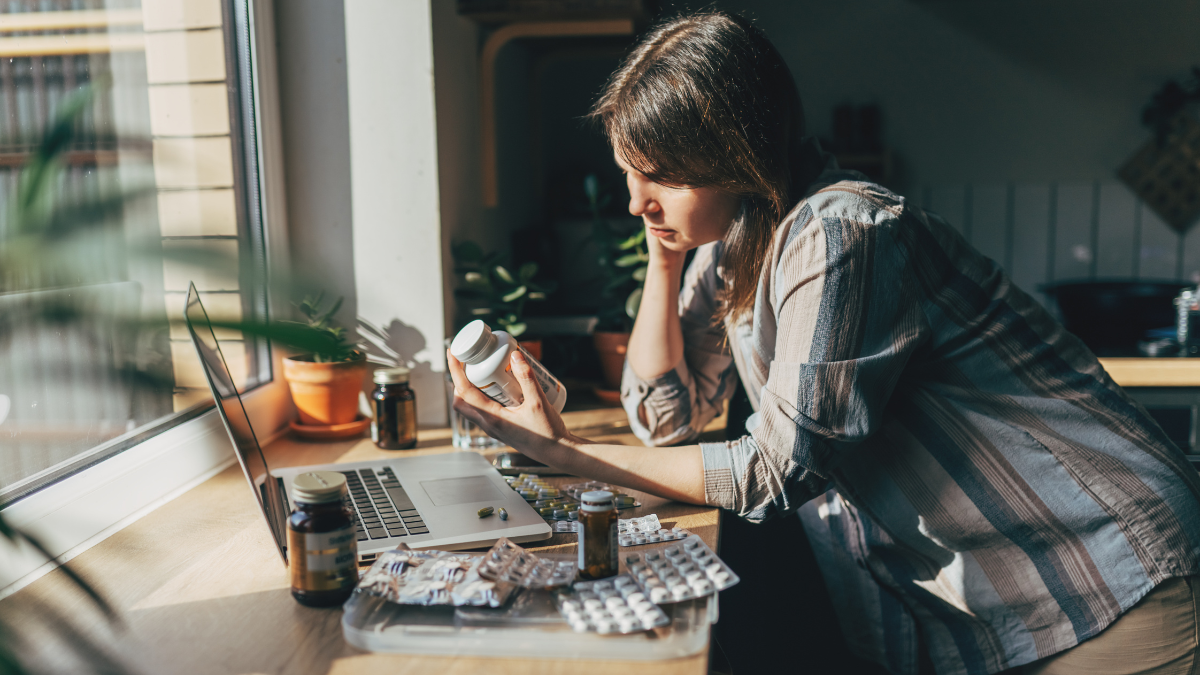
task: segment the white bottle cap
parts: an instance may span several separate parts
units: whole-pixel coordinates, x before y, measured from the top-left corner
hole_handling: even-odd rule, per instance
[[[589,491],[580,495],[581,509],[586,512],[599,512],[608,511],[613,509],[613,496],[611,492],[605,491]]]
[[[465,363],[480,363],[488,353],[492,351],[497,340],[489,327],[481,320],[475,320],[463,327],[452,341],[450,348],[451,354],[457,359]]]
[[[318,504],[340,501],[347,485],[345,476],[339,472],[329,471],[315,471],[300,474],[294,477],[292,485],[294,500],[299,503]]]

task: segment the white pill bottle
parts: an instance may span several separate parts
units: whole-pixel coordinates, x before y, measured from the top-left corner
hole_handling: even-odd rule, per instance
[[[450,348],[451,354],[464,364],[468,380],[494,400],[506,407],[518,406],[524,401],[519,381],[512,372],[511,352],[520,351],[533,370],[535,378],[542,388],[550,405],[559,413],[563,410],[567,397],[566,389],[545,367],[520,346],[514,338],[504,331],[493,331],[481,320],[475,320],[465,326],[452,341]]]

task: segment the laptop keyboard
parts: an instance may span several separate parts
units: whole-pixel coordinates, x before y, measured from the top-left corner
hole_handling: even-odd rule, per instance
[[[358,541],[372,540],[428,533],[428,529],[395,475],[392,467],[384,467],[379,474],[370,469],[340,472],[346,477],[356,517],[356,535]]]

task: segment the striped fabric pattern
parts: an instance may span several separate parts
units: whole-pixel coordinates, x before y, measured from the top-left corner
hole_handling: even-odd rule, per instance
[[[1139,405],[1112,381],[1089,350],[943,220],[851,172],[838,172],[833,162],[779,227],[762,273],[753,315],[733,325],[714,325],[712,319],[722,283],[720,242],[701,247],[686,274],[679,305],[686,347],[684,360],[660,378],[643,381],[627,368],[621,391],[634,431],[651,446],[688,442],[720,409],[740,375],[755,409],[742,439],[702,445],[707,501],[754,521],[799,510],[852,649],[897,673],[916,673],[918,629],[940,675],[994,673],[1060,652],[1098,633],[1164,579],[1200,573],[1200,477]]]

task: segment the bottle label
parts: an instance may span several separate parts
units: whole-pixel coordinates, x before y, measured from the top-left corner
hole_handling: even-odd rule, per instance
[[[541,363],[531,355],[522,347],[518,347],[533,371],[535,378],[545,393],[548,399],[552,400],[555,398],[560,386],[557,381]]]
[[[318,533],[306,533],[288,529],[288,557],[292,587],[299,590],[313,591],[340,590],[357,585],[357,543],[353,525],[328,532]]]
[[[587,568],[585,557],[586,545],[585,539],[586,535],[586,528],[582,520],[577,522],[576,529],[578,537],[577,543],[578,561],[578,569],[582,574]]]
[[[378,425],[376,420],[372,420],[370,427],[371,431],[371,438],[377,445],[379,441]]]
[[[481,391],[497,402],[506,407],[515,407],[521,402],[511,396],[497,383],[493,382],[481,387]]]

